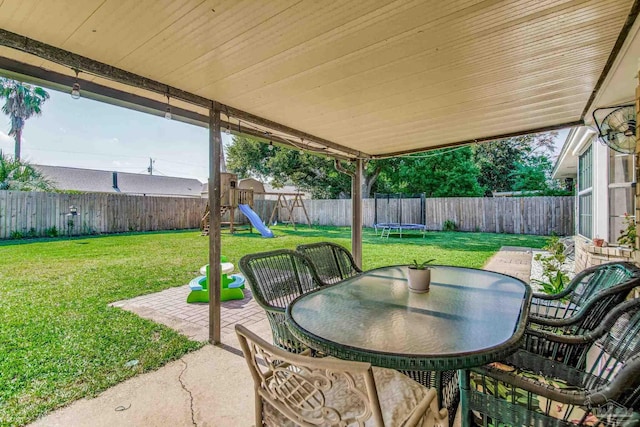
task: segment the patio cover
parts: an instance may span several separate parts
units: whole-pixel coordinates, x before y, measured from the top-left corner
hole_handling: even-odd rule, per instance
[[[220,159],[222,128],[337,158],[355,159],[356,173],[352,175],[353,224],[361,225],[361,184],[363,160],[573,126],[581,124],[637,16],[639,0],[458,0],[452,1],[428,0],[347,0],[325,1],[299,0],[130,0],[0,0],[0,74],[68,91],[79,71],[82,95],[161,115],[169,98],[175,118],[210,127],[210,159]],[[220,234],[211,232],[209,258],[211,267],[210,341],[220,342],[219,262]],[[213,212],[220,206],[220,163],[210,160],[209,199]],[[361,226],[353,226],[352,246],[357,262],[361,256]],[[212,230],[219,230],[220,216],[213,215]]]
[[[332,143],[346,151],[327,149],[320,144],[308,146],[348,157],[384,156],[572,125],[581,122],[597,88],[636,14],[638,6],[633,0],[550,1],[480,1],[476,0],[438,1],[304,1],[294,0],[248,1],[154,0],[130,1],[81,0],[5,0],[0,3],[0,27],[10,33],[0,33],[0,57],[74,77],[73,66],[81,69],[80,79],[166,103],[165,94],[125,85],[99,73],[87,73],[73,56],[48,56],[30,41],[37,41],[147,78],[176,89],[222,103],[223,120],[268,138],[279,131],[226,114],[231,107],[294,129],[310,137],[282,134],[302,148],[314,140]],[[207,108],[187,102],[176,92],[170,104],[207,116]],[[6,36],[11,33],[29,38],[22,40]]]

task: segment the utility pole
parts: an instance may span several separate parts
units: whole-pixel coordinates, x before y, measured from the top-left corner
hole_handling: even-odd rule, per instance
[[[156,161],[151,158],[149,158],[149,164],[148,171],[150,175],[153,175],[153,165],[155,162]]]

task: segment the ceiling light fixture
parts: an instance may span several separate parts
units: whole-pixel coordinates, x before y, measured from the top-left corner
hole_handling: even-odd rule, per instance
[[[265,139],[268,138],[269,140],[268,150],[271,151],[274,149],[273,143],[271,139],[270,134],[268,131],[264,131]]]
[[[170,97],[168,93],[166,94],[167,100],[167,105],[166,110],[164,115],[165,119],[170,120],[172,119],[172,116],[170,102]]]
[[[75,81],[72,87],[71,94],[72,99],[79,99],[81,96],[80,89],[80,85],[78,79],[79,70],[77,69],[73,69],[75,73]]]
[[[225,114],[227,123],[227,127],[225,131],[226,136],[231,134],[230,125],[230,118],[228,108],[229,107],[225,106]]]

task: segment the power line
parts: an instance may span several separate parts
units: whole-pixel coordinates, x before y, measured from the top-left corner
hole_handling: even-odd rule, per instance
[[[113,155],[104,153],[81,152],[79,151],[55,150],[37,149],[33,148],[29,148],[22,151],[28,152],[32,151],[45,152],[50,152],[70,154],[77,154],[95,156],[100,157],[109,158],[113,159]],[[153,161],[158,160],[171,164],[181,165],[199,169],[202,170],[208,170],[208,167],[199,165],[192,163],[181,162],[173,160],[169,160],[160,158],[157,158]],[[130,155],[126,155],[125,158],[132,159],[147,159],[148,157],[144,156]],[[129,167],[129,169],[137,169],[137,167]],[[147,173],[150,171],[147,170],[142,172]]]
[[[76,151],[56,150],[51,150],[28,148],[24,151],[33,151],[48,152],[52,152],[70,154],[79,154],[95,156],[102,157],[109,157],[113,158],[112,154],[103,153],[83,152]],[[136,156],[131,155],[126,157],[130,158],[148,158],[145,156]]]
[[[412,155],[414,154],[398,156],[400,157],[409,158],[427,158],[441,155],[449,153],[464,148],[468,147],[466,146],[459,146],[461,147],[456,147],[448,150],[446,151],[440,151],[429,154],[419,155]]]
[[[156,168],[156,169],[153,170],[158,174],[162,176],[170,176],[161,171]]]

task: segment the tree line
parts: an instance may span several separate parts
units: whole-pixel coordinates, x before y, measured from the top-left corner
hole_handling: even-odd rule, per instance
[[[370,197],[375,193],[425,193],[427,197],[470,197],[487,196],[495,192],[513,191],[541,195],[562,195],[571,194],[551,179],[553,148],[557,132],[514,137],[490,142],[459,147],[442,149],[392,158],[367,161],[364,171],[363,196]],[[238,174],[240,178],[252,177],[276,186],[293,185],[317,198],[344,198],[350,196],[351,178],[336,170],[333,159],[291,149],[268,145],[248,137],[234,136],[233,141],[225,150],[228,170]],[[353,165],[343,161],[344,169],[353,169]]]

